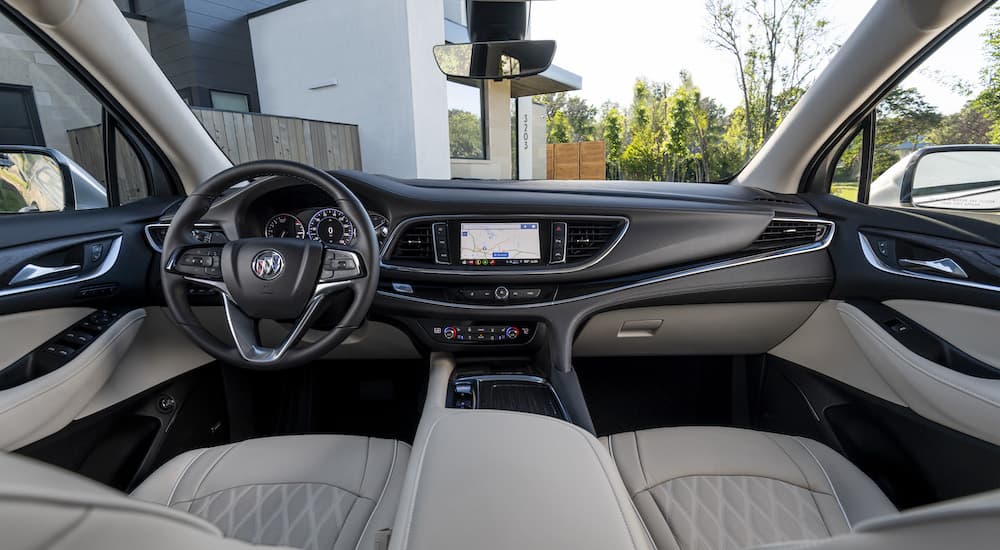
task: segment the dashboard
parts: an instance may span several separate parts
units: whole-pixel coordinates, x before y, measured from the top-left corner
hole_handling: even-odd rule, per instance
[[[368,214],[369,220],[350,219],[324,191],[294,180],[271,177],[234,190],[218,199],[201,221],[199,228],[210,241],[253,237],[310,239],[349,248],[358,236],[359,223],[372,223],[380,242],[379,285],[369,316],[394,324],[429,349],[456,351],[478,346],[511,348],[548,345],[556,364],[570,365],[573,340],[588,319],[599,313],[623,308],[713,302],[815,301],[827,298],[835,278],[827,249],[836,229],[834,221],[819,219],[815,210],[801,199],[741,186],[623,182],[557,182],[404,180],[358,172],[333,172],[358,197]],[[167,218],[151,227],[165,232]]]

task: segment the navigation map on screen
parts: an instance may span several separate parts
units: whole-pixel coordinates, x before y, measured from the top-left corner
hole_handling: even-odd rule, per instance
[[[522,223],[461,223],[461,262],[466,265],[513,265],[538,264],[541,258],[539,228],[538,222]]]

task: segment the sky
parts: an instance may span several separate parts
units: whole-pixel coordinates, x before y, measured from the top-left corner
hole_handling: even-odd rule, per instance
[[[608,99],[625,106],[631,103],[633,83],[638,76],[676,84],[680,70],[688,70],[704,95],[711,96],[730,109],[740,104],[741,96],[737,83],[736,67],[731,57],[706,43],[708,20],[703,0],[548,0],[531,2],[531,38],[557,40],[555,64],[583,77],[583,89],[576,93],[598,107]],[[980,35],[991,19],[986,15],[974,21],[939,50],[916,72],[905,81],[903,85],[916,87],[945,114],[957,111],[969,98],[956,93],[942,82],[958,78],[971,84],[978,84],[978,72],[982,64]],[[831,33],[836,43],[842,43],[874,4],[874,0],[830,0],[824,16],[831,22]]]

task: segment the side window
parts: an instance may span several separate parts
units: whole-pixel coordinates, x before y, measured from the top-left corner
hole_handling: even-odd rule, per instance
[[[104,126],[105,113],[101,103],[34,39],[23,31],[5,15],[0,14],[0,214],[64,211],[99,208],[130,202],[149,195],[148,172],[133,144],[119,132],[106,130]],[[114,148],[109,147],[104,140],[110,135],[114,141]],[[108,183],[116,184],[109,194]]]
[[[861,179],[863,156],[863,140],[864,136],[862,132],[858,132],[850,141],[842,153],[835,168],[830,188],[831,193],[841,198],[852,201],[857,202],[859,197],[859,189],[861,185]]]
[[[1000,8],[994,6],[952,36],[881,100],[874,112],[874,131],[865,137],[871,141],[868,151],[861,131],[839,156],[829,190],[840,197],[880,206],[938,208],[965,210],[1000,210]],[[851,183],[861,189],[862,193],[848,191]]]

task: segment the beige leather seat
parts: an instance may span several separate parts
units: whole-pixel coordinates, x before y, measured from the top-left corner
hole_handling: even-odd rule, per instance
[[[847,533],[862,520],[897,514],[896,509],[872,481],[837,452],[813,440],[741,429],[691,427],[658,429],[618,434],[605,439],[628,490],[658,549],[701,550],[741,549],[769,544],[825,538]]]
[[[376,531],[391,528],[409,455],[410,446],[395,441],[353,436],[310,435],[254,439],[235,444],[192,451],[176,457],[157,470],[133,492],[132,497],[195,515],[217,526],[224,536],[256,544],[287,546],[309,550],[372,549]]]
[[[392,527],[410,446],[393,441],[347,436],[310,435],[261,439],[185,453],[162,466],[132,494],[133,498],[66,471],[14,455],[0,453],[0,546],[5,550],[51,549],[98,550],[134,549],[151,550],[250,550],[252,544],[308,549],[374,549],[377,531]]]

